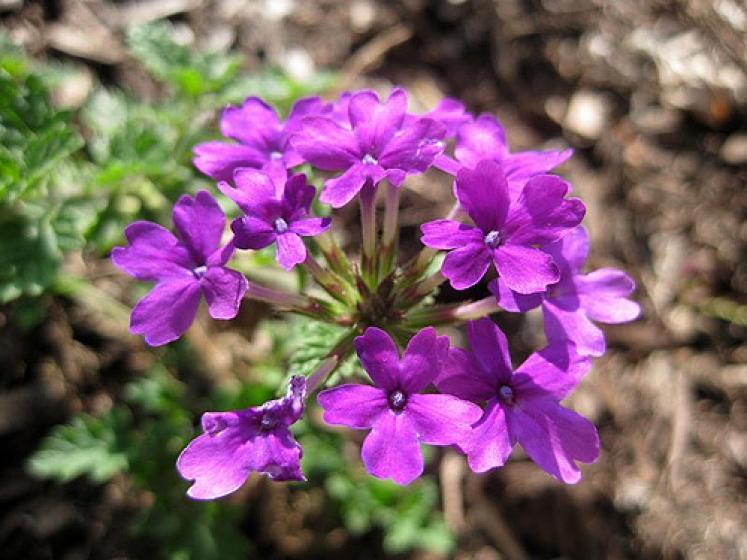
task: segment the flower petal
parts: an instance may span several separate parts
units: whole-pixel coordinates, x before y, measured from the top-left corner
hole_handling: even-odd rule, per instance
[[[222,135],[235,139],[246,145],[268,152],[281,148],[278,144],[280,129],[280,122],[274,109],[258,97],[247,97],[241,107],[228,106],[222,113],[220,125]]]
[[[447,155],[442,154],[435,158],[433,165],[435,168],[453,176],[456,176],[458,172],[463,166],[458,162]]]
[[[419,477],[423,473],[424,463],[416,432],[406,415],[387,412],[381,416],[363,443],[361,453],[362,460],[368,472],[378,478],[384,479],[388,478],[401,485],[407,485]]]
[[[611,268],[604,268],[574,278],[577,287],[579,300],[589,318],[605,323],[622,323],[635,320],[640,316],[641,311],[640,304],[625,298],[635,290],[635,281],[623,271]]]
[[[446,336],[437,336],[436,330],[432,327],[422,329],[411,338],[407,345],[398,368],[399,388],[410,394],[419,392],[426,388],[435,378],[439,373],[448,356],[449,340]]]
[[[359,149],[357,140],[351,131],[341,126],[329,118],[321,117],[308,117],[303,120],[298,132],[290,137],[290,145],[308,162],[314,166],[326,171],[346,169],[355,162],[359,161],[362,156]]]
[[[407,105],[407,95],[401,88],[394,88],[386,102],[381,103],[377,94],[369,90],[356,93],[350,99],[348,108],[350,120],[360,147],[361,154],[379,155],[381,151],[401,127],[406,113]]]
[[[530,294],[545,291],[550,284],[556,283],[559,279],[559,272],[550,255],[532,247],[510,244],[504,244],[493,251],[495,265],[502,280],[508,288],[521,294]]]
[[[474,424],[470,438],[462,448],[467,455],[470,468],[474,472],[481,473],[504,465],[511,454],[515,441],[511,436],[508,428],[505,410],[497,399],[491,399],[488,404],[481,418]]]
[[[345,205],[353,199],[363,187],[369,175],[369,166],[357,163],[348,168],[341,176],[326,181],[322,192],[320,196],[320,203],[328,204],[334,208],[339,208]]]
[[[238,313],[241,302],[247,289],[247,281],[244,275],[234,270],[223,267],[209,267],[201,280],[201,287],[207,303],[210,316],[214,319],[225,320],[234,318]]]
[[[464,104],[456,99],[447,97],[441,100],[434,109],[422,115],[420,117],[433,119],[439,122],[445,126],[448,136],[453,137],[461,126],[470,121],[472,117],[466,110]]]
[[[578,307],[574,309],[570,306],[564,304],[563,298],[543,301],[543,316],[545,333],[549,342],[560,341],[570,341],[574,343],[579,354],[586,356],[602,356],[606,349],[604,333],[592,323],[582,308]]]
[[[462,206],[479,228],[485,233],[495,230],[500,230],[504,224],[509,208],[509,198],[508,185],[501,166],[496,162],[489,160],[483,160],[473,170],[465,167],[458,172],[455,186],[457,198]]]
[[[354,343],[359,359],[364,369],[377,386],[388,391],[398,388],[399,353],[396,345],[390,335],[377,327],[368,327],[363,335],[355,338]]]
[[[579,273],[586,262],[589,252],[589,238],[587,230],[582,226],[578,226],[565,235],[561,240],[544,246],[543,250],[551,254],[556,264],[559,268],[562,276],[569,276]]]
[[[199,171],[217,181],[230,181],[233,177],[234,171],[238,168],[245,167],[260,168],[267,160],[267,156],[253,147],[239,144],[233,144],[217,141],[210,141],[196,145],[193,149],[194,158],[192,163]]]
[[[307,183],[305,174],[296,174],[288,178],[284,185],[283,196],[283,217],[289,222],[307,215],[311,205],[316,194],[316,190],[314,186]]]
[[[194,277],[190,279],[167,280],[158,284],[143,298],[134,307],[131,315],[130,330],[133,334],[140,334],[144,336],[146,343],[152,346],[159,346],[177,339],[187,330],[194,320],[200,301],[200,282]]]
[[[194,198],[189,195],[182,195],[173,207],[173,221],[180,238],[190,252],[196,264],[203,265],[219,245],[225,226],[225,215],[215,199],[206,191],[199,191]]]
[[[510,182],[524,183],[529,179],[534,176],[547,173],[567,160],[573,155],[573,149],[568,149],[561,151],[554,150],[546,151],[527,151],[511,154],[504,158],[502,162],[507,176]]]
[[[293,221],[290,225],[289,231],[301,236],[316,236],[330,228],[333,220],[329,217],[324,218],[310,218]]]
[[[480,229],[451,220],[442,219],[429,222],[422,224],[420,228],[422,233],[421,241],[425,246],[438,249],[455,249],[470,244],[479,244],[483,242],[484,235]]]
[[[468,338],[471,350],[476,360],[483,372],[490,374],[490,378],[494,379],[496,387],[507,382],[510,378],[513,370],[506,336],[494,322],[489,317],[468,322]]]
[[[496,394],[497,386],[494,378],[480,366],[472,353],[459,348],[450,348],[448,358],[438,377],[434,380],[434,384],[440,392],[454,395],[462,399],[476,402],[488,400]]]
[[[411,394],[409,398],[404,412],[413,426],[421,442],[432,445],[449,445],[454,444],[463,445],[471,435],[471,425],[478,421],[482,415],[482,409],[477,405],[449,394]]]
[[[548,396],[560,401],[567,397],[578,384],[583,376],[591,369],[592,364],[589,358],[577,354],[574,346],[564,341],[556,341],[541,350],[530,355],[525,362],[518,367],[512,378],[512,385],[517,392],[517,399],[535,396]]]
[[[379,158],[379,163],[385,168],[395,168],[404,170],[411,173],[426,171],[433,162],[435,158],[443,152],[445,144],[442,140],[445,135],[445,127],[439,122],[429,119],[419,119],[411,124],[397,132],[385,146]]]
[[[453,288],[459,290],[463,290],[477,284],[485,274],[490,266],[491,260],[491,254],[488,248],[483,244],[471,243],[448,253],[442,265],[441,271],[450,282]]]
[[[275,242],[277,235],[274,229],[268,223],[261,219],[249,216],[234,220],[231,224],[231,228],[235,236],[233,242],[236,247],[240,249],[250,249],[257,250],[266,247]]]
[[[490,282],[488,286],[490,291],[496,296],[496,300],[499,306],[504,310],[510,312],[524,312],[537,307],[543,302],[543,293],[521,294],[513,291],[506,286],[505,281],[499,277]]]
[[[306,259],[307,251],[303,241],[300,236],[295,233],[287,232],[277,236],[276,257],[277,262],[286,270],[290,270],[298,264],[302,263]]]
[[[139,221],[126,226],[125,235],[129,243],[128,247],[116,247],[112,250],[111,257],[114,264],[118,267],[139,280],[160,280],[170,278],[193,278],[192,269],[196,266],[185,246],[170,232],[158,224],[145,221]]]
[[[455,150],[455,155],[461,164],[470,168],[475,168],[480,161],[487,159],[501,161],[508,155],[508,150],[504,128],[495,116],[489,114],[482,114],[474,122],[465,124],[458,129]]]
[[[386,393],[381,388],[358,384],[345,384],[327,390],[321,391],[317,398],[318,403],[324,410],[323,418],[326,423],[334,425],[342,425],[357,429],[363,429],[370,428],[381,414],[389,412]]]

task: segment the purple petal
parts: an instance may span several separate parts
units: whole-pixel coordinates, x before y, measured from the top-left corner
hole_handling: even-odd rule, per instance
[[[578,296],[582,307],[590,319],[606,323],[622,323],[635,320],[640,316],[641,311],[640,304],[625,298],[635,290],[635,283],[632,278],[620,270],[609,268],[594,271],[588,274],[579,276],[574,279],[578,290]]]
[[[500,165],[491,160],[484,160],[479,163],[474,170],[465,167],[458,172],[455,187],[457,197],[460,203],[475,223],[485,233],[495,230],[500,230],[504,224],[509,208],[509,200],[508,185]]]
[[[193,149],[194,156],[193,164],[199,171],[217,181],[229,181],[233,178],[233,174],[236,169],[242,167],[249,167],[260,168],[267,160],[267,156],[255,148],[239,144],[233,144],[217,141],[211,141],[196,145]]]
[[[277,236],[276,240],[277,244],[276,249],[276,261],[286,270],[290,270],[298,264],[302,263],[306,258],[307,253],[306,248],[300,236],[295,233],[287,232]]]
[[[331,114],[333,108],[332,104],[323,102],[318,96],[299,98],[292,106],[287,119],[283,128],[283,137],[287,139],[292,134],[298,131],[301,127],[304,118],[314,116],[327,116]]]
[[[583,376],[591,369],[592,364],[590,359],[577,354],[573,345],[563,341],[556,341],[541,350],[530,355],[525,362],[518,367],[512,379],[512,385],[516,391],[518,399],[536,396],[549,396],[559,401],[567,397],[578,384]]]
[[[555,283],[559,280],[559,272],[550,255],[532,247],[510,244],[504,244],[493,251],[495,265],[503,282],[505,282],[506,287],[521,294],[530,294],[545,291],[548,285]]]
[[[465,109],[464,104],[453,98],[447,98],[441,100],[434,109],[422,115],[423,118],[431,118],[443,124],[446,128],[448,136],[453,137],[461,126],[470,121],[472,117]]]
[[[134,307],[131,315],[130,330],[133,334],[140,334],[144,336],[146,343],[152,346],[159,346],[178,339],[187,330],[194,320],[200,301],[200,282],[194,277],[190,279],[167,280],[158,284],[143,298]]]
[[[456,176],[458,172],[463,166],[458,162],[447,155],[442,154],[435,158],[433,165],[436,168],[444,172],[453,176]]]
[[[232,221],[231,228],[235,236],[233,242],[236,247],[240,249],[249,249],[258,250],[268,246],[276,241],[277,235],[273,227],[263,220],[248,216]]]
[[[423,473],[424,463],[415,429],[409,421],[406,414],[396,414],[389,412],[382,415],[364,441],[362,447],[361,454],[363,462],[368,472],[377,478],[390,479],[401,485],[407,485],[419,477]]]
[[[533,398],[525,400],[520,406],[513,407],[508,415],[509,430],[533,461],[544,470],[559,480],[571,484],[578,482],[581,478],[581,473],[574,460],[589,463],[595,461],[599,453],[599,441],[596,429],[591,422],[574,412],[563,407],[550,398]]]
[[[460,248],[454,250],[448,253],[442,265],[441,271],[455,289],[459,290],[463,290],[472,286],[479,282],[488,270],[491,262],[491,251],[483,244],[471,243]]]
[[[207,303],[210,316],[214,319],[225,320],[234,318],[238,313],[241,302],[247,289],[247,281],[244,275],[234,270],[222,267],[209,267],[201,280],[201,287]]]
[[[235,139],[246,145],[268,152],[279,149],[280,122],[274,109],[257,97],[248,97],[240,107],[228,106],[223,112],[220,125],[222,135]]]
[[[384,168],[396,168],[412,173],[426,171],[433,162],[435,158],[443,152],[445,145],[442,140],[445,134],[445,129],[443,125],[434,120],[428,119],[419,119],[396,133],[386,145],[380,155],[379,162]]]
[[[421,330],[411,338],[403,354],[398,370],[399,388],[410,394],[420,392],[430,384],[440,372],[442,366],[448,357],[449,339],[445,336],[438,337],[434,327],[428,327]]]
[[[364,369],[377,386],[388,391],[398,388],[399,353],[396,345],[388,333],[376,327],[368,327],[362,336],[356,338],[354,343],[359,359]]]
[[[144,221],[138,221],[126,226],[125,233],[129,246],[125,247],[116,247],[112,250],[111,257],[115,265],[132,276],[140,280],[158,280],[170,278],[193,278],[192,269],[196,266],[185,246],[179,242],[173,234],[163,227],[155,223]]]
[[[515,441],[511,436],[508,428],[505,410],[497,399],[490,399],[482,416],[474,426],[470,437],[463,448],[468,458],[468,463],[472,471],[479,473],[485,472],[491,469],[503,466],[506,462],[512,451]]]
[[[500,277],[491,281],[488,286],[490,291],[496,296],[496,300],[499,306],[504,310],[510,312],[524,312],[537,307],[543,302],[543,293],[525,294],[520,294],[509,289]]]
[[[332,219],[328,217],[323,218],[311,218],[298,220],[294,221],[290,224],[289,231],[301,236],[313,236],[318,235],[331,227]]]
[[[511,376],[513,370],[506,336],[491,319],[486,318],[468,322],[468,338],[471,350],[477,362],[485,373],[489,373],[491,378],[495,380],[495,387],[507,383]]]
[[[563,276],[570,275],[580,272],[584,265],[588,257],[589,249],[589,239],[587,230],[582,226],[578,226],[572,230],[560,240],[554,243],[547,245],[542,249],[552,255],[555,262],[560,269]]]
[[[206,191],[199,191],[194,198],[189,195],[182,195],[173,207],[173,221],[180,238],[191,253],[196,264],[203,265],[219,245],[225,226],[225,215],[215,199]]]
[[[297,133],[291,136],[290,143],[293,148],[300,153],[303,158],[314,166],[326,171],[346,169],[355,162],[360,161],[361,155],[356,138],[352,132],[330,119],[322,117],[308,117],[303,120]]]
[[[607,348],[603,332],[597,327],[592,322],[586,315],[583,309],[579,307],[575,308],[569,305],[564,305],[563,299],[543,301],[543,314],[545,334],[549,342],[560,341],[570,341],[574,343],[579,354],[586,356],[602,356]]]
[[[509,155],[503,159],[502,163],[507,176],[510,182],[524,183],[533,176],[539,175],[547,173],[567,160],[573,155],[573,149],[567,149],[562,151],[530,151],[520,152]]]
[[[504,130],[497,118],[489,114],[482,114],[474,122],[465,124],[458,129],[455,150],[455,155],[461,164],[470,168],[475,168],[482,159],[502,160],[509,154]]]
[[[394,88],[386,102],[380,103],[377,95],[371,91],[362,91],[353,95],[349,102],[349,117],[362,154],[377,155],[385,147],[402,125],[407,110],[407,97],[405,91],[399,88]]]
[[[386,393],[381,389],[367,385],[353,384],[347,384],[328,389],[320,392],[317,398],[318,403],[324,410],[323,418],[326,423],[334,425],[342,425],[357,429],[363,429],[370,428],[383,413],[389,413]]]
[[[471,436],[471,425],[478,421],[482,414],[482,408],[470,402],[448,394],[411,394],[409,398],[404,412],[413,426],[421,442],[432,445],[446,445],[457,444],[461,445]]]
[[[326,181],[322,192],[320,196],[320,201],[325,204],[328,204],[334,208],[339,208],[345,205],[353,199],[363,187],[369,175],[368,165],[357,163],[353,165],[339,177]]]
[[[279,215],[281,206],[280,198],[283,191],[283,183],[278,184],[273,177],[264,170],[242,168],[236,170],[234,176],[235,188],[224,182],[217,183],[218,188],[222,193],[235,202],[244,213],[270,221]]]
[[[563,199],[568,189],[568,184],[558,177],[549,175],[540,175],[529,180],[509,213],[504,230],[506,238],[511,240],[511,243],[527,245],[551,243],[560,239],[581,222],[585,213],[585,207],[579,199]]]
[[[422,224],[420,228],[422,233],[421,242],[426,246],[438,249],[455,249],[470,244],[479,244],[483,242],[484,235],[480,229],[458,222],[444,219],[445,220],[436,220]]]
[[[476,402],[488,400],[495,396],[497,389],[496,380],[490,373],[485,371],[476,360],[473,354],[460,348],[450,348],[448,358],[438,377],[433,382],[440,392],[454,395],[462,399]]]
[[[307,183],[305,174],[295,174],[288,179],[285,183],[283,193],[283,215],[288,222],[304,216],[308,213],[310,207],[316,194],[316,190],[314,186]]]

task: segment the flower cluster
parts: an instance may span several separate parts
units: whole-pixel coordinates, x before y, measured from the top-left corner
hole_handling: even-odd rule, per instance
[[[234,319],[244,299],[268,302],[279,308],[343,327],[344,333],[309,377],[292,376],[286,396],[246,410],[204,413],[202,434],[190,443],[176,462],[180,475],[194,483],[187,493],[195,499],[213,499],[237,490],[253,471],[275,480],[305,480],[300,463],[302,451],[290,428],[302,416],[308,396],[321,389],[317,397],[325,423],[368,431],[360,450],[363,463],[371,475],[408,485],[425,469],[420,445],[450,446],[462,452],[475,473],[503,466],[517,443],[538,466],[565,483],[576,483],[582,476],[577,463],[595,462],[600,444],[594,424],[561,404],[591,367],[591,357],[605,353],[604,334],[593,322],[620,323],[636,319],[641,308],[629,298],[636,286],[624,272],[609,268],[583,273],[589,247],[588,234],[581,224],[586,208],[579,199],[568,197],[570,184],[549,172],[571,156],[571,150],[510,152],[502,126],[493,115],[472,116],[457,100],[446,99],[424,115],[409,114],[406,91],[396,87],[385,100],[368,90],[346,93],[331,103],[315,97],[298,100],[283,123],[272,108],[255,96],[223,112],[220,131],[230,140],[208,142],[194,147],[194,166],[217,182],[216,189],[233,201],[241,214],[227,227],[224,213],[208,191],[180,198],[172,211],[176,235],[154,222],[137,222],[126,228],[127,246],[114,249],[112,262],[135,278],[155,282],[154,288],[132,309],[131,330],[155,346],[176,340],[190,327],[203,295],[214,319]],[[409,262],[398,258],[400,192],[408,176],[436,169],[454,177],[455,206],[446,218],[421,224],[423,250]],[[302,266],[328,297],[286,292],[257,282],[226,266],[235,253],[273,246],[279,266],[289,271]],[[514,368],[507,338],[489,316],[502,312],[525,312],[536,307],[542,310],[547,345]],[[336,241],[325,206],[338,209],[355,201],[360,205],[361,228],[360,259],[349,258]],[[481,300],[434,306],[430,297],[444,281],[460,292],[487,278],[488,295]],[[329,376],[346,358],[356,355],[369,380],[326,387]],[[433,327],[466,322],[469,348],[456,348]],[[319,192],[297,168],[302,165],[326,179]],[[375,204],[381,189],[385,214],[379,232]],[[447,251],[439,271],[431,271],[438,251]]]

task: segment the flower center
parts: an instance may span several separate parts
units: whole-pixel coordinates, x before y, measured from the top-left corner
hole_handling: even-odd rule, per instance
[[[503,241],[502,236],[500,232],[496,230],[492,230],[484,236],[484,244],[493,249],[497,248]]]
[[[511,386],[506,385],[502,385],[498,390],[498,396],[501,401],[507,404],[514,404],[515,400],[515,395],[514,391]]]
[[[364,155],[362,159],[362,163],[366,165],[376,165],[378,164],[378,160],[373,156],[372,155],[368,153]]]
[[[203,277],[207,270],[207,266],[203,265],[195,268],[192,270],[194,276],[199,279]]]
[[[277,160],[282,158],[283,156],[283,154],[279,151],[275,150],[270,153],[270,158],[273,160]]]
[[[277,419],[274,415],[266,413],[262,417],[260,421],[260,425],[261,429],[268,431],[273,429],[278,423]]]
[[[282,218],[277,218],[274,224],[276,232],[281,234],[287,232],[288,230],[288,225],[286,221]]]
[[[406,405],[407,399],[406,395],[400,390],[395,390],[388,394],[388,400],[389,406],[393,411],[398,412],[402,411]]]

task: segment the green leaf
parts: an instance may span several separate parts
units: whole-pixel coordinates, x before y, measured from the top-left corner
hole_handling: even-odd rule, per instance
[[[128,468],[127,444],[127,432],[131,425],[132,419],[127,409],[115,408],[98,417],[83,414],[74,418],[70,424],[58,426],[43,441],[40,447],[29,460],[28,467],[33,475],[43,478],[49,478],[64,482],[86,475],[93,482],[100,483],[108,480],[115,474]]]

